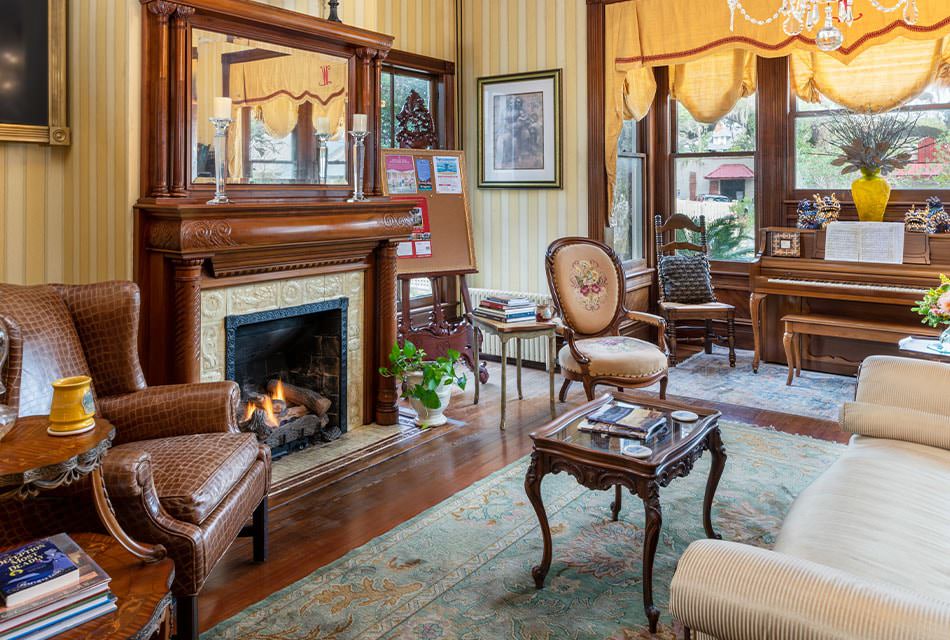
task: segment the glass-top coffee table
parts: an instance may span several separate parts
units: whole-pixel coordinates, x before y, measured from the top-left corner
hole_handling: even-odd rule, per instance
[[[611,507],[613,520],[617,520],[621,507],[622,488],[626,488],[644,502],[646,525],[643,550],[643,590],[644,606],[651,632],[656,633],[659,611],[653,604],[652,585],[653,564],[662,521],[659,491],[677,477],[686,477],[705,450],[711,451],[712,461],[703,501],[703,522],[706,535],[711,538],[719,538],[711,523],[711,505],[726,462],[726,455],[718,427],[719,412],[659,399],[644,402],[621,393],[604,395],[560,417],[532,434],[533,450],[525,481],[525,490],[539,518],[544,546],[541,564],[531,569],[537,588],[542,588],[552,560],[552,538],[540,489],[544,475],[566,472],[587,488],[598,490],[615,489],[615,496]],[[604,435],[581,430],[587,416],[608,403],[617,401],[655,410],[663,414],[666,423],[655,435],[644,441],[612,435]],[[641,443],[653,451],[647,458],[638,458],[622,453],[624,448]],[[679,422],[669,415],[675,411],[691,411],[699,416],[694,422]]]

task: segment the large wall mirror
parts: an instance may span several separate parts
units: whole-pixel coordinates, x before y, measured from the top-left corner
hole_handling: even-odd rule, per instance
[[[272,184],[305,184],[344,185],[348,183],[346,129],[350,92],[350,67],[348,58],[195,28],[191,32],[191,174],[194,185],[214,183],[214,127],[211,121],[216,98],[230,97],[232,122],[227,133],[227,182],[233,184],[263,185]]]

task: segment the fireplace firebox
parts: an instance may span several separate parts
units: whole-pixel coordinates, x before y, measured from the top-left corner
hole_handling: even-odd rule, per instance
[[[337,439],[347,430],[347,352],[347,297],[299,306],[226,317],[226,376],[240,385],[242,403],[239,419],[241,430],[255,433],[260,441],[268,444],[275,459],[312,445]]]

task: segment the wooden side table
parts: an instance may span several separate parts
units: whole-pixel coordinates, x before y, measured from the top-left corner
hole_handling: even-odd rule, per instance
[[[523,399],[522,384],[522,340],[546,336],[549,344],[549,377],[550,411],[552,420],[555,416],[555,384],[554,380],[556,363],[556,324],[552,322],[534,322],[508,323],[484,318],[472,313],[472,321],[478,329],[497,336],[501,343],[501,408],[500,429],[504,430],[506,426],[507,376],[507,343],[514,339],[516,343],[516,375],[518,395],[519,399]],[[479,376],[475,375],[474,405],[479,403],[480,385]],[[480,361],[479,349],[475,348],[475,371],[479,371]]]
[[[90,432],[71,436],[51,436],[47,434],[48,420],[45,416],[32,416],[18,419],[14,427],[0,442],[0,499],[10,497],[28,499],[37,495],[40,491],[70,484],[87,475],[91,477],[93,499],[98,516],[109,533],[130,553],[147,562],[158,561],[165,557],[165,549],[160,545],[148,545],[136,541],[126,534],[117,520],[109,500],[101,472],[101,461],[112,443],[115,433],[113,425],[103,418],[97,417],[95,426]]]

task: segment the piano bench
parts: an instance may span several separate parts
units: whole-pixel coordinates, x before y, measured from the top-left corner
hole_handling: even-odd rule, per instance
[[[789,371],[786,384],[791,385],[794,377],[801,376],[801,358],[800,335],[810,335],[843,338],[866,341],[897,344],[901,339],[913,334],[932,336],[939,336],[940,330],[927,327],[912,328],[904,324],[831,315],[817,314],[790,314],[783,316],[784,330],[783,342]]]

